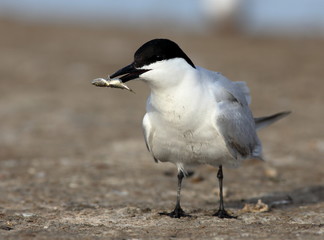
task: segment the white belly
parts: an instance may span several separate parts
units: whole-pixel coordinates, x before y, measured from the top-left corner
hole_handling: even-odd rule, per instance
[[[153,116],[154,120],[151,122],[155,123],[152,127],[153,131],[150,148],[154,157],[160,161],[165,162],[171,162],[177,164],[189,165],[208,164],[215,166],[223,165],[228,166],[235,166],[239,164],[239,162],[231,156],[223,139],[213,125],[205,122],[198,121],[194,121],[193,118],[181,119],[178,121],[167,122],[164,120],[158,118],[158,116]]]

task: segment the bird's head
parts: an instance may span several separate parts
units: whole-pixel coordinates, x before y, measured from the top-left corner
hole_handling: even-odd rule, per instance
[[[184,53],[178,45],[172,41],[167,39],[154,39],[141,46],[134,54],[134,61],[130,64],[111,75],[111,78],[119,77],[124,83],[134,79],[142,79],[152,85],[159,85],[172,84],[183,76],[189,70],[195,69],[195,66],[188,56]]]

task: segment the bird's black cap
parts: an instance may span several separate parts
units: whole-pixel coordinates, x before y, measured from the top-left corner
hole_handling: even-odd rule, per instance
[[[135,52],[134,59],[134,64],[136,68],[139,68],[161,60],[166,60],[174,58],[182,58],[187,61],[188,64],[195,68],[195,66],[188,56],[184,53],[180,47],[174,42],[168,39],[154,39],[152,40],[147,42],[143,45]]]

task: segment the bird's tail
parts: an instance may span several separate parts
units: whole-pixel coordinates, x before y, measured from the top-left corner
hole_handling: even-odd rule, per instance
[[[280,112],[269,116],[254,118],[256,129],[257,130],[259,130],[285,117],[291,113],[290,111],[286,111],[284,112]]]

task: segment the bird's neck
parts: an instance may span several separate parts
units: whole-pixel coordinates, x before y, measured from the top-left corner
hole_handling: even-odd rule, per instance
[[[147,111],[155,115],[158,119],[177,125],[186,124],[187,121],[192,121],[197,112],[202,110],[201,105],[200,107],[202,96],[204,93],[201,85],[197,84],[197,78],[187,78],[186,81],[178,82],[176,84],[169,87],[161,87],[151,86],[151,93],[148,99],[147,104]]]

